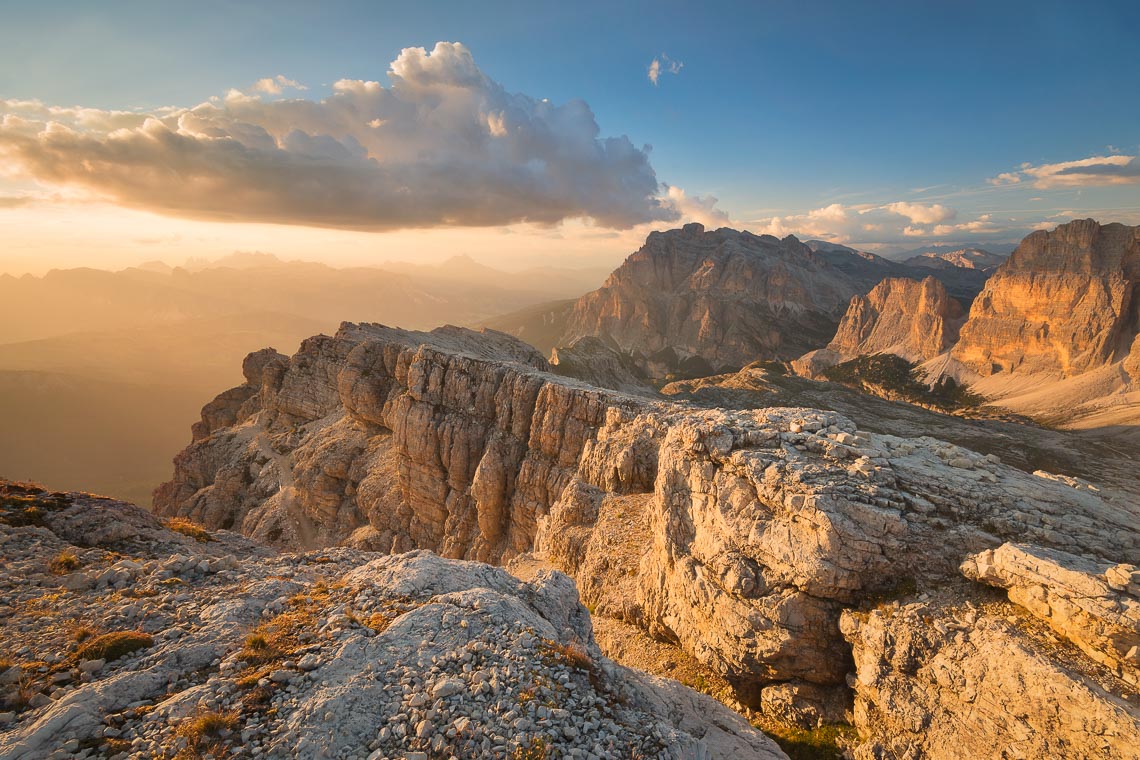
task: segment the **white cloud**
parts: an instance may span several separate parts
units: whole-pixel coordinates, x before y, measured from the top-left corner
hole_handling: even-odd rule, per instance
[[[57,108],[34,101],[0,100],[0,166],[49,186],[78,188],[99,199],[169,215],[203,219],[283,223],[371,230],[448,226],[489,226],[513,223],[556,224],[566,219],[587,218],[597,225],[622,229],[645,223],[679,220],[681,213],[659,185],[645,148],[638,148],[626,137],[603,137],[589,105],[578,99],[560,105],[507,91],[483,73],[463,44],[441,42],[431,51],[407,47],[390,66],[388,86],[372,81],[340,80],[324,100],[265,99],[237,91],[193,107],[144,112]],[[273,79],[270,89],[294,85],[282,77]]]
[[[991,185],[1002,185],[1017,184],[1024,180],[1032,182],[1033,187],[1040,189],[1113,185],[1140,183],[1140,156],[1108,155],[1090,157],[1085,159],[1038,165],[1023,163],[1018,171],[1002,173],[987,180]]]
[[[996,185],[1017,184],[1021,182],[1020,174],[1016,172],[1006,172],[998,174],[996,177],[986,179],[990,185]]]
[[[648,79],[654,86],[658,85],[659,79],[662,73],[679,74],[684,66],[683,62],[671,59],[666,54],[662,53],[659,57],[652,60],[648,68]]]
[[[989,214],[951,224],[958,216],[958,210],[938,204],[930,205],[902,201],[883,204],[847,205],[836,203],[800,214],[780,216],[757,220],[747,226],[755,232],[783,237],[791,233],[802,239],[819,238],[833,242],[863,245],[873,247],[884,244],[901,243],[913,244],[915,239],[938,240],[993,239],[998,236],[1019,236],[1027,226],[1016,222],[1004,227],[994,222]]]
[[[276,77],[268,78],[263,78],[254,83],[251,89],[256,92],[260,92],[273,95],[281,94],[285,89],[304,90],[309,89],[295,80],[289,79],[282,75],[277,75]]]
[[[962,233],[980,234],[985,233],[1000,233],[1004,230],[994,222],[991,214],[985,214],[972,221],[951,225],[940,224],[934,226],[931,232],[935,237],[944,237]]]
[[[697,195],[689,196],[682,188],[674,186],[666,186],[665,197],[670,204],[679,214],[678,223],[699,222],[711,229],[734,225],[728,214],[716,207],[718,199],[710,195],[702,196]]]
[[[934,224],[954,219],[957,214],[956,210],[939,204],[927,205],[900,201],[885,205],[880,208],[904,217],[916,224]]]

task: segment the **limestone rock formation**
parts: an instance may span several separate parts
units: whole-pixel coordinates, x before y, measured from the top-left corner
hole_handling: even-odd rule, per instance
[[[699,224],[689,224],[679,230],[651,233],[643,246],[614,271],[602,287],[579,298],[568,315],[559,347],[591,335],[633,357],[646,375],[657,380],[673,375],[690,377],[737,369],[755,360],[794,358],[829,341],[852,296],[866,294],[886,277],[919,279],[931,275],[945,280],[953,296],[969,300],[980,291],[987,273],[952,266],[944,270],[914,268],[841,246],[815,244],[814,249],[791,236],[781,239],[727,229],[707,231]]]
[[[964,315],[961,305],[949,296],[941,283],[931,276],[920,282],[898,278],[889,278],[882,281],[865,296],[853,297],[834,337],[826,348],[844,360],[877,353],[895,354],[912,362],[921,362],[943,353],[956,341]]]
[[[661,377],[671,372],[708,374],[710,370],[737,367],[759,358],[791,358],[822,342],[833,330],[838,313],[858,287],[793,237],[782,239],[726,229],[708,232],[699,224],[687,224],[684,229],[651,233],[642,248],[630,256],[610,277],[601,288],[580,298],[571,312],[560,346],[584,336],[601,337],[628,353],[637,353],[650,376]]]
[[[1140,548],[1137,507],[1126,499],[1029,474],[963,448],[928,438],[907,439],[865,432],[841,414],[808,409],[708,409],[606,391],[548,373],[542,357],[506,335],[445,328],[427,334],[346,323],[335,337],[313,337],[289,361],[269,360],[237,423],[192,443],[176,460],[175,477],[156,494],[156,509],[287,545],[315,546],[342,543],[394,552],[425,547],[450,557],[503,563],[531,550],[578,579],[587,604],[678,644],[737,687],[741,700],[762,706],[764,689],[778,685],[823,699],[843,690],[849,651],[837,629],[841,611],[907,581],[934,584],[955,577],[964,558],[1014,539],[1123,562]]]
[[[1135,757],[1140,735],[1140,705],[1121,696],[1120,685],[1057,656],[1050,645],[1017,618],[993,615],[966,604],[929,603],[893,604],[865,613],[845,612],[840,625],[854,652],[855,721],[863,741],[854,752],[858,760],[877,758],[1037,758],[1054,757],[1127,759]]]
[[[998,372],[1037,373],[1067,378],[1127,357],[1140,327],[1140,228],[1116,224],[1101,225],[1090,218],[1029,234],[987,283],[981,295],[975,300],[952,356],[984,377]]]
[[[138,758],[230,756],[281,758],[574,757],[775,760],[786,757],[773,742],[724,706],[679,684],[619,667],[601,655],[571,579],[550,571],[524,583],[497,568],[415,552],[388,557],[343,548],[308,554],[276,554],[233,534],[212,531],[203,541],[166,529],[156,518],[129,504],[0,483],[0,611],[0,700],[0,757],[14,760],[128,756]],[[95,587],[76,587],[50,569],[62,554],[72,556],[76,574],[100,579]],[[130,521],[134,536],[74,534],[81,525],[107,524]],[[68,632],[82,627],[98,634],[77,644]],[[33,508],[37,524],[12,525]],[[108,550],[130,551],[132,560]]]
[[[1132,684],[1140,685],[1140,570],[1135,565],[1098,562],[1058,550],[1048,550],[1024,544],[1004,544],[997,549],[985,551],[963,562],[962,571],[969,578],[1008,590],[1010,600],[1044,621],[1055,631],[1076,645],[1095,661],[1112,669],[1115,675]]]

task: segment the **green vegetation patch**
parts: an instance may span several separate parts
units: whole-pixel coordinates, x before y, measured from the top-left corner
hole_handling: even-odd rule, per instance
[[[893,354],[878,354],[862,357],[835,365],[825,370],[823,374],[828,380],[888,398],[897,398],[908,402],[948,411],[976,407],[986,402],[985,398],[949,377],[941,377],[932,385],[925,381],[915,364]]]
[[[842,723],[824,725],[811,729],[807,729],[781,724],[766,724],[759,727],[771,737],[792,760],[842,760],[845,749],[855,745],[858,739],[857,731],[852,725]]]

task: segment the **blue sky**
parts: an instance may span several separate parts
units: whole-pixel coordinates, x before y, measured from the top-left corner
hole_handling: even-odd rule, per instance
[[[627,135],[633,146],[652,145],[647,159],[660,182],[719,199],[716,207],[730,222],[762,231],[819,234],[872,248],[956,239],[969,243],[1010,239],[1069,214],[1140,222],[1140,151],[1140,66],[1136,51],[1140,4],[1127,2],[1075,3],[624,3],[301,3],[3,2],[0,30],[0,99],[34,99],[48,105],[149,111],[164,106],[189,107],[278,74],[309,87],[283,96],[317,100],[328,96],[336,80],[376,80],[387,86],[386,72],[403,48],[453,41],[464,44],[480,71],[507,91],[562,104],[578,98],[590,105],[602,137]],[[28,168],[7,174],[11,194],[53,185]],[[943,211],[902,216],[881,208],[900,203],[942,207]],[[666,68],[654,86],[646,72],[655,58]],[[1065,163],[1114,156],[1088,171]],[[991,218],[971,231],[964,226],[985,215]],[[684,65],[668,74],[669,60]]]

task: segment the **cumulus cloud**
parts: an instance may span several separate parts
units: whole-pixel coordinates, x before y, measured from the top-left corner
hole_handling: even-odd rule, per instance
[[[679,73],[684,66],[683,62],[670,59],[666,54],[662,53],[659,57],[653,59],[648,68],[648,80],[655,86],[657,86],[662,73],[667,73],[675,75]]]
[[[35,101],[0,100],[0,169],[50,185],[78,188],[121,205],[189,218],[284,223],[372,230],[445,226],[489,226],[520,222],[552,224],[571,218],[590,218],[597,225],[619,229],[681,218],[675,202],[663,196],[646,148],[638,148],[626,137],[601,137],[593,112],[581,99],[559,105],[508,91],[483,73],[463,44],[440,42],[430,51],[407,47],[390,66],[387,86],[376,81],[340,80],[324,100],[259,97],[296,84],[281,77],[259,83],[250,94],[235,90],[194,107],[164,109],[147,113],[52,107]]]
[[[273,95],[281,94],[286,89],[291,89],[303,91],[309,89],[295,80],[289,79],[282,75],[278,75],[275,77],[261,79],[254,83],[251,89],[256,92],[260,92]]]
[[[939,204],[927,205],[900,201],[885,205],[882,209],[904,217],[916,224],[932,224],[939,223],[954,219],[957,214],[956,210]],[[868,210],[861,213],[869,213]]]
[[[749,226],[753,231],[782,237],[792,233],[802,239],[819,238],[833,242],[871,245],[906,242],[912,244],[914,239],[965,239],[1017,234],[1017,229],[999,226],[989,214],[954,223],[958,216],[958,210],[939,204],[929,205],[903,201],[884,204],[847,205],[836,203],[800,214],[773,217],[759,220]]]
[[[674,186],[666,186],[665,197],[670,205],[676,210],[679,216],[678,222],[698,222],[711,229],[727,226],[733,226],[733,222],[727,213],[717,208],[718,199],[710,195],[703,196],[697,195],[688,196],[682,188]]]
[[[1040,165],[1024,164],[1017,171],[1005,172],[987,180],[991,185],[1008,185],[1028,181],[1032,182],[1033,187],[1043,189],[1127,184],[1140,183],[1140,156],[1110,155],[1089,157],[1085,159]]]

